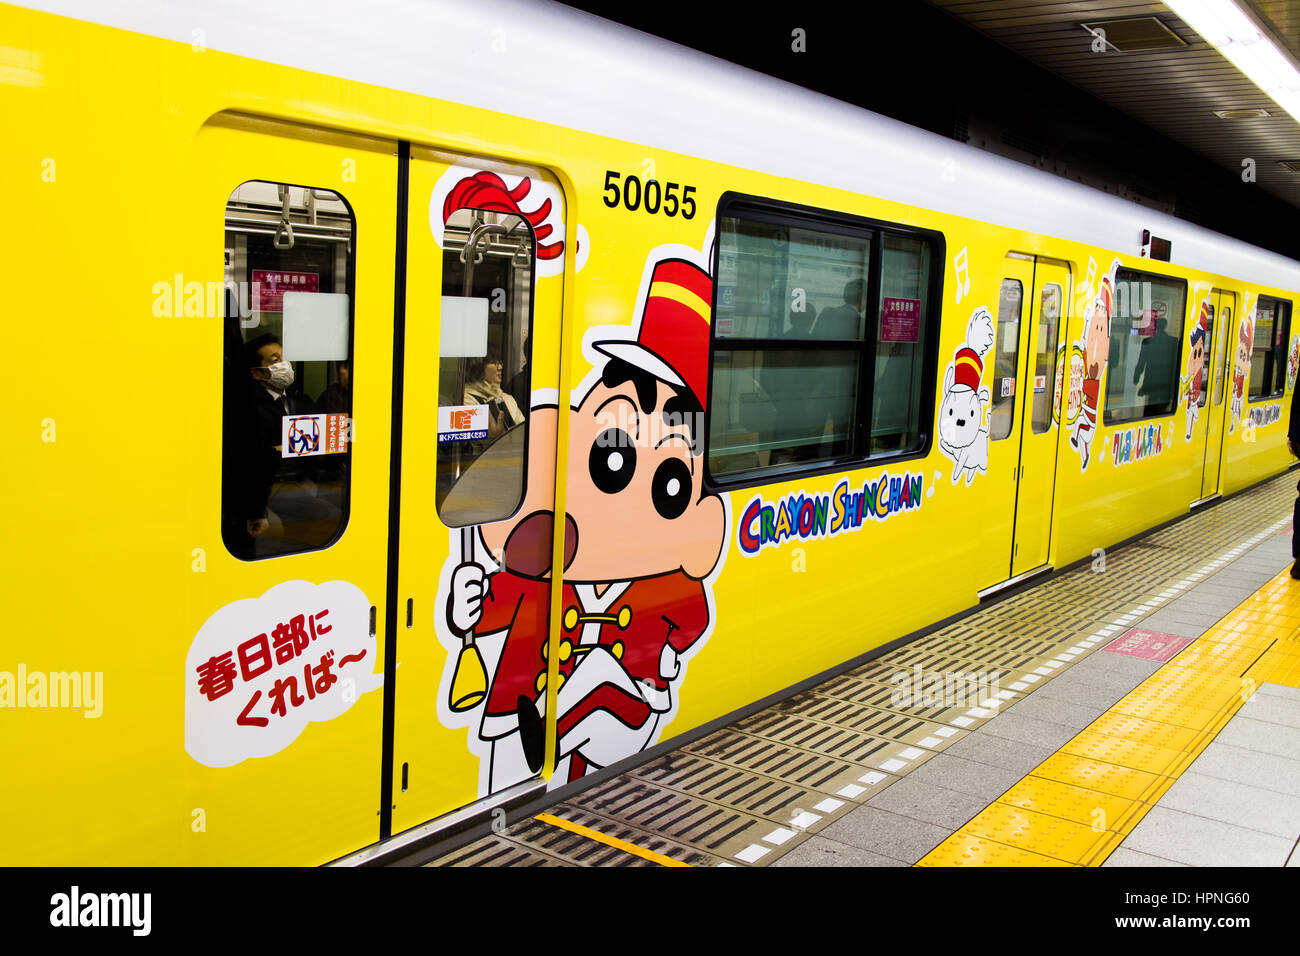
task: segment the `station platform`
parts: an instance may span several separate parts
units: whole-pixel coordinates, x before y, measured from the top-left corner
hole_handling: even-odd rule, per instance
[[[1300,866],[1300,582],[1289,577],[1295,473],[1288,472],[959,619],[913,642],[619,775],[486,838],[448,852],[429,866],[571,865],[576,866]]]

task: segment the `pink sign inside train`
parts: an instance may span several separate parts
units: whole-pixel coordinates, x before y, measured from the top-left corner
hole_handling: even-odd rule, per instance
[[[917,342],[919,337],[920,299],[886,298],[883,301],[881,320],[881,332],[880,341],[885,342]]]
[[[253,309],[260,311],[283,312],[283,293],[290,291],[315,293],[319,292],[319,274],[312,273],[254,270],[251,277],[258,295]]]
[[[1161,663],[1167,662],[1192,642],[1191,638],[1134,628],[1117,638],[1103,649],[1112,652],[1140,658]]]

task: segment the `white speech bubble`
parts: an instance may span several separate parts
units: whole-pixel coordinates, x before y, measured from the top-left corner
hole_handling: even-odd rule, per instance
[[[259,598],[240,599],[218,610],[203,624],[192,643],[186,661],[185,749],[197,762],[212,767],[230,767],[250,757],[265,757],[279,752],[297,739],[309,721],[329,721],[347,711],[363,694],[383,686],[376,640],[369,630],[370,602],[354,584],[336,580],[317,585],[304,581],[290,581],[274,586]]]

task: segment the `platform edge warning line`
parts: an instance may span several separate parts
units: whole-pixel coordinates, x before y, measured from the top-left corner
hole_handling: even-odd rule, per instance
[[[641,847],[618,838],[609,836],[590,828],[547,813],[536,814],[534,819],[555,826],[656,863],[663,866],[676,867],[691,867],[689,864]]]

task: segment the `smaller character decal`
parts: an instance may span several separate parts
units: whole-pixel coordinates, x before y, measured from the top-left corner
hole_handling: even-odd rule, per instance
[[[1254,311],[1243,311],[1243,317],[1240,327],[1234,362],[1234,373],[1228,430],[1231,434],[1242,418],[1247,384],[1249,380],[1252,352],[1254,320]]]
[[[963,474],[968,487],[977,473],[987,473],[989,436],[984,422],[991,398],[990,388],[981,384],[985,356],[994,342],[995,333],[992,315],[985,306],[975,309],[968,323],[966,341],[955,352],[945,374],[944,393],[939,412],[939,450],[953,461],[952,484],[956,485]]]
[[[1091,459],[1091,445],[1095,436],[1100,408],[1100,396],[1109,358],[1110,322],[1114,306],[1114,291],[1115,277],[1120,264],[1116,257],[1107,274],[1100,279],[1097,292],[1089,308],[1083,335],[1078,344],[1082,351],[1083,363],[1079,414],[1072,424],[1071,445],[1080,453],[1081,471],[1086,472]]]
[[[1200,400],[1204,391],[1206,376],[1206,355],[1208,344],[1208,338],[1212,325],[1212,310],[1210,302],[1207,298],[1201,303],[1197,323],[1192,327],[1189,337],[1188,363],[1184,380],[1186,391],[1186,422],[1185,441],[1191,441],[1194,426],[1199,416]]]
[[[1297,378],[1297,374],[1300,369],[1300,334],[1292,337],[1288,355],[1287,392],[1293,392]]]

